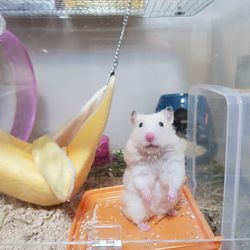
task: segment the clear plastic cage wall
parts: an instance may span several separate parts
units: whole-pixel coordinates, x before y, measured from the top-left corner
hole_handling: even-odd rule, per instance
[[[249,211],[250,197],[249,187],[250,185],[250,170],[249,166],[250,160],[249,156],[250,146],[249,120],[250,118],[250,92],[246,90],[242,91],[215,85],[203,85],[190,88],[189,95],[188,132],[188,142],[187,167],[191,186],[200,206],[205,208],[204,197],[208,200],[213,201],[212,206],[217,207],[221,216],[221,233],[224,239],[229,239],[250,238],[250,229]],[[201,157],[198,152],[202,148],[204,153]],[[245,248],[231,248],[234,249],[247,249]]]

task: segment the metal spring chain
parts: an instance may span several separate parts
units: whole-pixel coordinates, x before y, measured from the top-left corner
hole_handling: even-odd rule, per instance
[[[122,25],[122,28],[119,39],[115,53],[114,58],[113,67],[111,71],[110,75],[112,75],[114,74],[119,62],[119,57],[120,49],[123,39],[125,31],[128,22],[129,14],[130,16],[131,6],[131,1],[133,0],[128,0],[127,6],[125,14]]]

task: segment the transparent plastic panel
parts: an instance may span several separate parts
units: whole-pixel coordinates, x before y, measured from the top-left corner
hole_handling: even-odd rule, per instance
[[[250,95],[249,91],[245,91],[241,93],[242,101],[242,112],[241,135],[241,141],[240,162],[239,164],[240,168],[238,172],[238,180],[237,184],[238,194],[237,198],[235,202],[237,206],[235,207],[237,208],[235,212],[236,219],[235,226],[235,238],[250,238],[250,178],[250,159],[249,155],[250,149],[250,129],[249,125],[250,119]]]
[[[45,243],[39,243],[21,244],[23,243],[6,245],[0,244],[0,249],[9,250],[19,250],[23,249],[28,250],[49,250],[47,249],[56,250],[80,250],[84,249],[89,250],[94,250],[95,248],[91,242],[66,242],[56,243],[49,242]],[[122,248],[112,247],[105,247],[103,246],[96,249],[106,250],[129,249],[155,249],[169,249],[169,242],[177,242],[175,241],[159,241],[157,242],[145,240],[144,242],[139,242],[132,241],[122,242]],[[230,239],[232,240],[221,240],[221,245],[223,250],[225,249],[230,250],[249,250],[250,244],[250,239],[240,239],[236,240]],[[190,246],[186,249],[191,250],[216,250],[218,249],[215,244],[214,246],[212,241],[180,241],[184,244],[190,244]],[[211,243],[210,248],[203,247],[202,243],[203,244],[208,244],[206,243]],[[182,250],[186,248],[180,248]]]
[[[250,249],[250,239],[248,238],[244,238],[242,239],[238,239],[224,240],[223,244],[222,242],[222,248],[220,249],[225,250],[246,250]]]
[[[220,234],[224,183],[225,154],[227,107],[225,97],[207,90],[191,90],[189,97],[189,112],[188,117],[189,121],[188,126],[188,138],[190,145],[188,148],[188,164],[187,169],[193,192],[201,210],[210,222],[219,235]],[[220,225],[214,224],[214,220],[219,221]]]
[[[238,91],[220,86],[203,85],[203,86],[191,88],[190,93],[188,133],[188,139],[189,141],[187,167],[192,188],[201,210],[205,215],[213,229],[226,238],[229,239],[233,237],[235,233],[235,226],[237,203],[237,175],[239,167],[239,146],[241,110],[241,103]],[[199,155],[200,147],[203,147],[204,155]],[[219,221],[219,225],[212,222]]]

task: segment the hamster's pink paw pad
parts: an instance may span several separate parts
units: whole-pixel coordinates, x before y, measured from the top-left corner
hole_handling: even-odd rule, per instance
[[[138,223],[138,227],[141,231],[145,232],[150,230],[151,228],[148,224],[144,223],[140,223],[139,225]]]
[[[142,190],[142,193],[143,199],[147,201],[151,201],[152,199],[152,195],[150,191],[148,190]]]
[[[168,211],[167,215],[174,217],[178,215],[178,212],[174,209],[172,209]]]

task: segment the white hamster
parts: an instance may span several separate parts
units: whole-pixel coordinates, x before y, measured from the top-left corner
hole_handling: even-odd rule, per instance
[[[123,179],[124,188],[123,199],[123,213],[143,231],[151,229],[145,222],[153,216],[167,214],[175,216],[176,212],[174,209],[180,197],[180,190],[185,178],[185,146],[182,139],[177,136],[172,125],[174,116],[172,110],[168,108],[157,113],[149,114],[138,114],[134,111],[131,116],[131,122],[133,126],[133,130],[127,143],[124,150],[124,156],[127,166]]]

